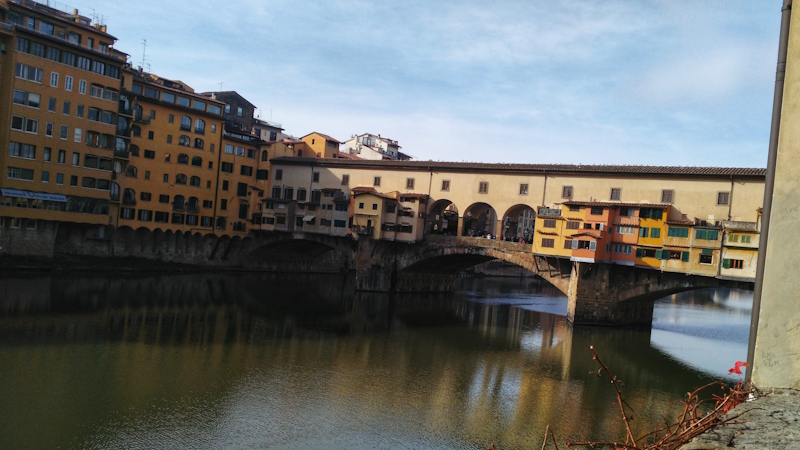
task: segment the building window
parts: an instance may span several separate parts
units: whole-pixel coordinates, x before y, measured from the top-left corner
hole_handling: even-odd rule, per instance
[[[449,191],[450,189],[450,180],[442,180],[441,192],[442,191]]]
[[[696,239],[705,240],[717,240],[719,236],[718,230],[698,229],[696,231]]]
[[[342,175],[342,180],[341,184],[344,185],[349,185],[349,175],[345,174],[346,175]]]
[[[56,87],[57,89],[59,82],[59,74],[55,72],[51,72],[51,76],[50,83],[51,87]]]
[[[674,190],[662,190],[661,197],[661,202],[664,203],[672,204],[674,201]]]
[[[79,83],[79,93],[82,94],[86,94],[87,86],[87,82],[84,80],[80,80]]]
[[[621,189],[619,188],[611,188],[610,200],[617,200],[617,201],[621,199]]]
[[[64,86],[66,91],[72,91],[73,85],[73,78],[70,76],[65,76],[65,84]]]
[[[646,238],[648,237],[648,230],[650,230],[646,227],[641,227],[639,230],[639,237]]]
[[[709,265],[713,263],[713,255],[709,254],[702,254],[700,255],[699,256],[699,263],[702,264],[707,264]]]
[[[542,247],[545,248],[554,248],[554,239],[544,238],[546,239],[542,239]]]
[[[543,222],[543,227],[546,228],[556,228],[556,220],[552,219],[545,219]]]
[[[406,183],[406,189],[414,189],[415,179],[413,178],[407,178]]]
[[[717,205],[728,205],[729,203],[729,196],[730,196],[729,192],[719,192],[717,196]]]
[[[488,192],[488,182],[479,182],[479,186],[478,193],[483,194],[489,193]]]
[[[201,119],[196,119],[195,124],[195,133],[200,134],[204,134],[205,128],[205,122]]]
[[[63,102],[62,113],[65,115],[69,115],[70,113],[70,103],[69,101],[65,101]]]
[[[603,213],[603,207],[591,207],[590,212],[591,215],[602,215]]]
[[[572,221],[568,221],[566,227],[568,229],[579,229],[580,227],[580,222]]]
[[[684,238],[688,238],[689,236],[689,229],[687,228],[680,228],[672,227],[670,226],[668,230],[668,236],[671,237]]]
[[[374,177],[373,184],[373,186],[379,187],[381,184],[381,177]]]
[[[723,268],[726,269],[743,269],[743,265],[744,261],[739,259],[723,259]]]
[[[519,195],[528,195],[529,191],[529,185],[527,184],[520,184],[519,193]]]
[[[566,198],[571,199],[573,196],[573,186],[563,186],[562,189],[562,198]]]

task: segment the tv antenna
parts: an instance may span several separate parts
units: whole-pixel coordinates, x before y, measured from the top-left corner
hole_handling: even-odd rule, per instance
[[[142,39],[143,50],[142,63],[141,65],[142,69],[145,65],[146,57],[146,50],[147,44],[146,39]]]
[[[220,87],[221,88],[219,88],[221,92],[222,90],[222,85],[226,82],[222,81],[220,82],[218,82],[218,83]]]

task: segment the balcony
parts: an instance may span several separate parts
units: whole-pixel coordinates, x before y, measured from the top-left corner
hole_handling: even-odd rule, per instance
[[[172,208],[173,211],[184,211],[185,209],[185,204],[179,203],[181,204],[177,204],[173,203]]]
[[[129,153],[127,149],[123,148],[117,148],[115,149],[114,150],[114,156],[115,158],[124,159],[129,159]]]
[[[373,233],[373,227],[371,226],[365,226],[355,225],[351,227],[350,226],[351,231],[357,233],[355,234],[372,235]]]
[[[561,209],[541,208],[539,208],[538,213],[537,212],[538,217],[561,217]]]
[[[187,212],[192,213],[199,213],[199,205],[188,205],[186,209]]]
[[[144,124],[149,124],[151,121],[151,117],[147,116],[142,116],[136,115],[138,116],[134,116],[133,121],[136,122]],[[183,128],[184,127],[180,128],[183,129]]]

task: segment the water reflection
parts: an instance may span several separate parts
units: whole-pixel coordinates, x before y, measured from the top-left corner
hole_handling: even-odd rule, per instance
[[[673,327],[701,328],[669,304],[698,313],[737,310],[738,300],[729,295],[705,309],[703,297],[664,304],[654,329],[572,328],[565,319],[566,300],[545,283],[531,279],[499,280],[465,280],[456,296],[391,296],[380,294],[352,293],[352,280],[338,276],[241,274],[237,275],[193,274],[157,277],[39,276],[7,275],[0,279],[0,403],[0,448],[430,448],[483,448],[492,440],[507,448],[540,448],[542,429],[552,423],[560,439],[611,438],[622,431],[611,403],[615,397],[605,382],[588,374],[595,367],[587,348],[592,344],[626,384],[626,397],[637,412],[636,428],[643,434],[660,415],[676,413],[684,392],[711,379],[711,375],[687,365],[657,343],[660,332],[696,337]]]

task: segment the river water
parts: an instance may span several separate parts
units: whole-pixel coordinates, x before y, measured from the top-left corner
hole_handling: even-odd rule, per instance
[[[438,449],[483,449],[494,441],[503,449],[540,449],[545,425],[551,424],[559,440],[613,439],[624,435],[610,383],[589,373],[597,368],[589,350],[591,344],[624,383],[623,394],[634,411],[633,425],[639,435],[651,430],[657,417],[677,415],[685,392],[725,375],[736,360],[745,360],[752,293],[712,288],[675,295],[656,302],[652,329],[573,327],[566,321],[566,298],[543,281],[534,279],[463,279],[452,295],[397,295],[352,293],[352,280],[338,276],[253,274],[130,275],[125,277],[84,274],[5,274],[0,277],[0,449],[84,448],[93,449],[323,448]]]

